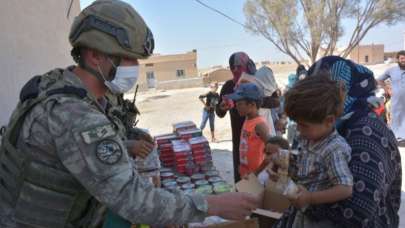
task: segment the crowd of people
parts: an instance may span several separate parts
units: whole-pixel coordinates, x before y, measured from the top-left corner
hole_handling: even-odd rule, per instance
[[[139,72],[138,60],[147,58],[153,53],[154,41],[152,33],[140,15],[128,4],[118,0],[98,0],[83,10],[72,25],[69,40],[72,46],[71,54],[77,65],[61,69],[55,69],[29,80],[21,90],[18,104],[4,133],[0,149],[0,226],[6,228],[35,227],[39,228],[70,227],[106,227],[106,214],[129,224],[184,224],[214,215],[233,220],[243,220],[260,206],[260,196],[236,192],[213,195],[187,194],[177,190],[169,191],[159,188],[159,181],[145,179],[133,165],[133,158],[149,156],[154,147],[152,136],[142,131],[130,131],[120,116],[119,98],[136,84]],[[216,141],[215,132],[215,115],[222,118],[229,112],[231,123],[235,182],[253,175],[257,176],[267,172],[266,167],[280,150],[296,150],[287,173],[299,187],[294,197],[289,198],[291,205],[274,227],[372,227],[399,227],[398,211],[401,203],[401,158],[398,148],[405,140],[405,111],[403,99],[405,95],[405,51],[398,54],[398,66],[390,69],[376,81],[372,71],[361,65],[337,56],[322,57],[307,70],[303,65],[298,67],[295,75],[290,75],[288,86],[283,90],[277,84],[273,70],[267,67],[257,69],[251,58],[244,52],[236,52],[229,57],[229,65],[233,78],[225,82],[218,95],[218,84],[212,83],[210,92],[199,97],[204,106],[201,130],[209,120],[212,141]],[[379,84],[386,90],[390,101],[382,99],[375,94]],[[380,108],[389,103],[391,108],[384,111],[392,114],[382,115]],[[282,139],[287,131],[289,141]]]
[[[298,155],[290,157],[289,175],[299,186],[297,197],[290,199],[292,205],[284,214],[283,218],[277,223],[276,227],[398,227],[399,221],[398,211],[401,201],[401,185],[402,175],[400,154],[398,148],[403,142],[403,115],[399,114],[405,110],[398,99],[402,99],[405,86],[405,53],[401,50],[398,54],[398,66],[390,69],[376,80],[372,71],[365,67],[343,58],[335,56],[323,57],[306,70],[304,66],[298,66],[296,74],[288,76],[289,81],[284,94],[275,93],[273,97],[279,100],[272,109],[280,108],[279,118],[288,117],[288,132],[289,146],[298,151]],[[234,159],[240,158],[234,164],[235,182],[251,173],[257,175],[268,165],[272,156],[277,153],[280,146],[273,142],[276,135],[284,135],[270,130],[267,135],[268,139],[261,140],[263,134],[260,127],[252,127],[252,120],[256,120],[253,124],[271,126],[284,125],[279,129],[285,129],[287,122],[277,123],[277,118],[270,119],[260,114],[261,102],[266,99],[259,85],[260,76],[250,73],[248,77],[235,70],[233,59],[235,55],[246,56],[248,54],[234,53],[230,59],[230,67],[234,76],[233,80],[225,83],[231,84],[232,88],[227,87],[227,93],[221,92],[221,98],[226,98],[229,91],[233,92],[228,98],[234,99],[235,107],[226,105],[222,101],[217,107],[217,112],[224,116],[224,110],[229,110],[231,114]],[[391,92],[390,88],[381,82],[388,79],[396,80],[396,89]],[[390,96],[378,97],[379,85],[384,85],[384,93]],[[240,69],[248,69],[243,63],[254,62],[250,60],[244,62],[240,61]],[[247,114],[246,110],[249,106],[252,113]],[[392,103],[388,106],[390,98]]]

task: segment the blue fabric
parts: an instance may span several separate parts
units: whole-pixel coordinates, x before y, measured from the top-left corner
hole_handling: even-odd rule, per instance
[[[298,80],[298,75],[294,74],[290,74],[288,77],[288,81],[287,86],[288,88],[292,88],[294,85]]]
[[[131,227],[131,223],[117,215],[111,211],[109,210],[107,213],[107,215],[105,221],[103,225],[103,228],[129,228]]]
[[[331,75],[331,79],[342,82],[345,86],[346,98],[344,104],[344,114],[346,114],[355,111],[361,111],[358,109],[363,107],[355,102],[361,103],[367,104],[366,99],[369,97],[374,95],[374,91],[376,88],[376,82],[374,78],[373,72],[367,68],[361,65],[356,64],[349,60],[347,60],[337,56],[329,56],[321,59],[312,66],[308,71],[310,76],[322,70],[329,71]],[[364,110],[363,114],[367,114],[369,110]]]
[[[310,219],[317,220],[328,219],[334,222],[337,227],[397,228],[399,224],[398,212],[401,201],[401,185],[402,175],[400,155],[395,137],[391,130],[381,121],[371,109],[367,102],[367,98],[372,96],[376,85],[372,72],[364,67],[336,56],[329,56],[321,59],[309,69],[309,76],[319,69],[330,70],[332,79],[344,82],[347,88],[347,101],[345,101],[345,113],[352,113],[348,119],[341,119],[338,129],[339,133],[345,138],[352,149],[352,158],[349,164],[354,179],[353,194],[351,198],[332,204],[310,206],[305,213]],[[275,227],[291,227],[296,212],[294,208],[290,208]]]
[[[210,128],[211,131],[214,131],[215,129],[215,113],[213,112],[209,112],[205,109],[203,109],[203,114],[202,121],[200,127],[200,128],[202,131],[205,127],[208,120],[209,120]]]

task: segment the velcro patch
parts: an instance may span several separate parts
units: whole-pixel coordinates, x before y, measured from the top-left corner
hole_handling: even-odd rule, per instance
[[[116,135],[116,133],[112,124],[107,124],[99,126],[98,126],[88,130],[81,132],[81,135],[85,143],[90,144],[94,142],[98,141],[105,138],[111,137]]]
[[[96,154],[97,158],[102,162],[109,165],[112,165],[118,162],[121,158],[123,154],[123,152],[120,146],[116,141],[110,140],[103,140],[97,145]]]

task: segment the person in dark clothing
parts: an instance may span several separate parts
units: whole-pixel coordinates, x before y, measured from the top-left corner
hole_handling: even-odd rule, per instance
[[[301,80],[307,77],[308,74],[306,69],[304,65],[299,65],[296,70],[296,78],[297,76],[298,80]]]
[[[218,83],[212,83],[210,86],[211,91],[207,93],[199,96],[200,101],[202,102],[204,106],[203,113],[202,121],[200,127],[202,131],[205,127],[208,120],[209,120],[210,127],[211,133],[211,141],[214,142],[216,141],[215,134],[215,124],[214,126],[215,120],[215,108],[219,101],[219,94],[217,93],[218,87]],[[204,100],[205,97],[205,102]]]
[[[245,118],[240,116],[236,108],[232,105],[232,101],[226,98],[226,95],[232,94],[243,72],[254,75],[256,71],[256,67],[253,61],[249,57],[246,53],[242,52],[236,52],[231,55],[229,60],[229,64],[231,71],[233,75],[233,79],[226,81],[222,88],[220,92],[219,102],[215,110],[218,117],[223,118],[229,110],[231,121],[232,136],[233,150],[233,159],[234,177],[235,183],[241,179],[239,173],[238,169],[240,164],[239,152],[240,136],[243,123]]]

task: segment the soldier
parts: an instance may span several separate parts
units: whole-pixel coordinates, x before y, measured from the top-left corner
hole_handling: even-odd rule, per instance
[[[208,215],[216,215],[230,219],[242,219],[257,207],[258,200],[250,195],[239,193],[229,193],[215,196],[185,195],[179,191],[169,192],[156,188],[134,171],[117,126],[105,110],[106,101],[104,96],[107,90],[116,93],[126,92],[133,86],[138,74],[138,59],[146,58],[152,54],[154,43],[152,34],[143,20],[131,6],[118,0],[101,0],[95,2],[80,13],[73,23],[69,38],[73,48],[71,53],[78,65],[62,69],[55,69],[43,75],[33,77],[21,90],[19,102],[11,117],[0,147],[0,227],[5,228],[33,227],[38,228],[77,228],[97,226],[98,201],[129,222],[151,224],[183,224],[193,221],[200,221]]]

